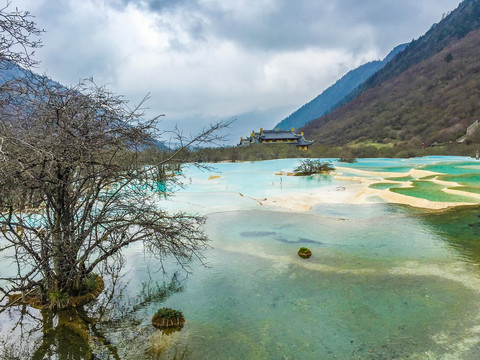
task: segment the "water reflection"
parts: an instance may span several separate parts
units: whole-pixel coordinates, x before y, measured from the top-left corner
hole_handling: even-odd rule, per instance
[[[468,206],[464,207],[459,207],[440,212],[426,212],[416,211],[419,217],[424,220],[426,226],[427,226],[437,233],[457,252],[470,262],[476,264],[480,264],[480,207],[476,206]]]
[[[93,353],[90,344],[92,340],[89,329],[89,324],[93,324],[89,320],[83,307],[59,312],[55,315],[49,311],[41,310],[42,322],[42,328],[43,334],[41,344],[34,352],[32,358],[34,360],[41,360],[47,358],[56,358],[60,360],[70,360],[93,359]]]
[[[430,213],[388,204],[341,206],[327,205],[308,215],[262,211],[238,211],[209,215],[207,230],[212,238],[213,247],[205,255],[209,265],[192,264],[193,275],[186,280],[174,275],[164,284],[159,273],[149,273],[143,266],[156,262],[133,249],[127,256],[131,269],[112,293],[105,293],[98,302],[72,312],[53,314],[36,311],[24,316],[22,325],[10,323],[15,329],[5,349],[6,359],[207,359],[212,358],[255,359],[288,357],[305,359],[421,357],[426,351],[434,358],[441,358],[468,338],[472,345],[457,358],[476,359],[475,347],[480,343],[476,325],[480,319],[472,315],[479,312],[479,281],[469,268],[459,271],[458,253],[468,255],[469,262],[479,258],[474,237],[476,226],[468,226],[479,222],[478,209],[460,209],[456,212]],[[171,333],[155,329],[151,324],[152,316],[160,306],[180,309],[188,321],[180,331]],[[307,241],[320,238],[311,247],[315,255],[306,262],[296,256],[299,241]],[[27,356],[16,355],[15,345],[20,343],[31,350]],[[21,318],[22,308],[17,308],[10,313],[10,319]],[[457,238],[467,227],[471,232]]]
[[[168,282],[160,283],[151,279],[142,282],[138,293],[134,296],[128,294],[128,284],[118,280],[118,273],[109,283],[108,290],[95,302],[81,307],[55,312],[48,310],[36,310],[24,305],[11,307],[1,314],[3,337],[0,341],[0,352],[4,360],[24,359],[42,360],[46,359],[69,360],[94,359],[125,359],[137,354],[139,359],[160,359],[165,357],[181,359],[189,353],[185,346],[171,346],[176,332],[182,331],[182,327],[167,329],[156,329],[150,324],[144,322],[145,314],[149,312],[152,305],[157,306],[173,294],[184,290],[184,283],[175,272]],[[132,342],[137,348],[129,348],[126,342]],[[5,326],[10,327],[6,336]]]

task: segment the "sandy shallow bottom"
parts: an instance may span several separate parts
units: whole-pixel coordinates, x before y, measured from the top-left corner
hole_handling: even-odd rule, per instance
[[[318,189],[314,192],[295,193],[279,196],[275,196],[261,199],[263,206],[268,207],[272,209],[277,208],[293,211],[310,211],[315,205],[322,204],[330,204],[341,203],[345,204],[352,203],[370,203],[375,201],[369,200],[370,195],[366,193],[369,183],[358,182],[355,180],[344,185],[340,185],[334,189]]]

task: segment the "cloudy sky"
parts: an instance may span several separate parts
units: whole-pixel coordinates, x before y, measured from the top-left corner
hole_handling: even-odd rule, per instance
[[[150,93],[148,115],[165,114],[160,126],[170,130],[176,124],[187,133],[194,133],[219,120],[238,119],[231,129],[231,142],[259,127],[270,128],[299,107],[312,99],[350,70],[369,61],[384,58],[392,48],[422,35],[447,12],[454,9],[461,0],[185,0],[14,0],[12,5],[34,14],[37,25],[47,31],[42,37],[44,47],[37,52],[36,59],[42,62],[37,70],[66,85],[74,85],[79,79],[93,76],[97,84],[107,84],[112,91],[124,95],[134,104]]]

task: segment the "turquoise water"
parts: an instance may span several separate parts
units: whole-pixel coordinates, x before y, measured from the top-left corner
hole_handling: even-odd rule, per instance
[[[443,172],[442,169],[450,170],[454,168],[454,173],[463,166],[468,165],[476,164],[480,166],[480,164],[471,158],[465,157],[441,156],[432,156],[427,157],[404,159],[376,158],[377,159],[358,159],[357,163],[349,164],[339,163],[333,162],[337,165],[367,171],[390,172],[407,172],[413,168],[426,170]]]
[[[112,347],[121,359],[392,359],[478,359],[480,348],[480,268],[480,223],[478,206],[439,213],[382,203],[357,205],[336,203],[315,205],[309,212],[274,211],[262,208],[253,197],[274,196],[305,191],[334,190],[339,186],[348,186],[348,182],[336,181],[333,176],[294,177],[275,175],[283,171],[291,171],[300,161],[295,159],[252,163],[216,164],[217,172],[188,168],[183,179],[187,187],[165,202],[166,209],[194,211],[206,215],[205,231],[209,235],[211,248],[204,252],[203,265],[198,260],[191,262],[188,276],[169,258],[163,263],[166,274],[159,271],[160,262],[144,253],[140,245],[130,246],[124,253],[126,262],[122,282],[126,287],[127,310],[114,312],[113,321],[100,321],[95,327],[106,339],[90,345],[99,359],[114,358]],[[357,168],[390,172],[407,172],[412,168],[436,167],[448,174],[470,169],[468,180],[474,178],[476,163],[464,158],[433,157],[414,159],[366,159],[354,164]],[[187,321],[181,331],[166,336],[150,325],[151,316],[163,305],[181,310]],[[139,304],[138,297],[144,285],[167,281],[176,271],[182,280],[182,290]],[[19,314],[0,314],[1,335],[10,337],[10,330]],[[422,189],[417,195],[437,193],[440,189],[428,182],[421,182]],[[309,260],[300,259],[296,253],[301,246],[309,247],[313,254]],[[221,178],[208,180],[213,173]]]
[[[470,161],[459,161],[455,163],[447,162],[441,162],[437,164],[427,165],[421,168],[422,169],[451,175],[455,175],[476,173],[480,172],[480,165],[479,161],[472,160]]]
[[[438,177],[439,180],[455,182],[465,185],[479,185],[480,183],[480,174],[478,173],[467,173],[469,174],[461,175],[442,175]],[[472,169],[469,170],[472,171]]]
[[[178,340],[188,349],[191,358],[271,359],[362,359],[423,358],[427,352],[431,358],[461,354],[459,358],[476,360],[479,341],[474,329],[478,319],[470,315],[478,312],[480,296],[474,289],[477,279],[477,267],[445,237],[445,233],[430,225],[433,221],[417,221],[417,213],[407,208],[384,204],[362,205],[323,204],[316,206],[309,214],[253,210],[223,211],[209,215],[206,228],[212,239],[212,247],[206,257],[208,268],[196,268],[183,293],[175,294],[164,303],[182,309],[189,320]],[[242,192],[249,196],[281,195],[287,189],[294,192],[300,189],[333,187],[344,184],[326,176],[309,179],[282,176],[282,187],[278,187],[278,171],[292,171],[298,160],[283,160],[267,162],[219,165],[221,179],[207,180],[192,189],[200,194],[209,192],[205,187],[228,186],[225,190]],[[423,169],[441,162],[436,171],[449,167],[443,163],[448,160],[453,168],[452,172],[458,172],[457,166],[473,165],[464,158],[435,157],[426,159],[365,159],[347,167],[371,171],[392,172],[407,172],[413,168]],[[295,254],[300,246],[308,246],[314,252],[310,259],[302,260]],[[466,268],[461,281],[448,276],[460,261]],[[440,188],[429,183],[422,193],[437,193]],[[472,346],[460,347],[465,338],[472,338]],[[463,348],[458,354],[451,348]]]
[[[283,159],[270,161],[235,163],[225,163],[211,164],[212,170],[204,170],[193,167],[187,167],[184,172],[184,181],[187,186],[188,193],[203,192],[221,192],[240,193],[247,196],[261,197],[262,196],[275,196],[288,191],[293,192],[298,192],[307,189],[317,187],[323,187],[332,185],[333,181],[332,176],[318,175],[305,177],[301,177],[281,175],[282,171],[286,174],[293,171],[295,167],[300,164],[300,160],[296,159]],[[208,180],[211,175],[220,177]],[[326,159],[325,161],[333,161],[333,159]]]
[[[429,181],[412,181],[412,187],[398,188],[391,188],[390,191],[398,193],[409,196],[425,199],[432,201],[447,202],[458,202],[475,203],[479,201],[465,196],[449,194],[441,190],[446,186],[429,182]]]
[[[476,268],[466,261],[465,279],[456,281],[447,274],[464,258],[453,249],[443,236],[405,209],[383,204],[349,206],[337,205],[319,206],[310,215],[259,211],[236,211],[212,214],[208,218],[206,228],[212,239],[212,248],[206,255],[207,267],[195,266],[183,292],[172,295],[161,305],[182,309],[188,322],[176,339],[188,352],[191,359],[258,359],[275,358],[320,359],[421,358],[427,351],[437,358],[444,355],[476,326],[480,297],[473,287],[477,285]],[[300,246],[308,246],[314,252],[310,259],[302,260],[295,254]],[[476,359],[477,354],[468,349],[462,353],[462,359]],[[131,258],[137,265],[140,259],[135,256]],[[139,279],[143,276],[136,271],[135,278]],[[139,352],[143,351],[139,341]]]
[[[369,188],[380,190],[390,189],[394,187],[398,187],[400,185],[393,183],[375,183],[370,185],[369,184]]]
[[[469,192],[477,194],[480,194],[480,186],[475,187],[471,186],[460,186],[456,187],[453,187],[450,189],[462,191]]]

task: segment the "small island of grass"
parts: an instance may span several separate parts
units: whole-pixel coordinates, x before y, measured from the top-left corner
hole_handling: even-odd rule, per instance
[[[335,169],[329,162],[323,162],[319,160],[308,159],[304,159],[299,166],[294,169],[294,176],[307,176],[315,174],[327,174]]]
[[[182,327],[185,322],[184,316],[181,311],[176,310],[169,308],[160,308],[152,318],[152,324],[156,327],[161,328]]]
[[[301,247],[298,251],[297,253],[300,257],[305,259],[310,257],[312,254],[311,250],[305,247]]]

